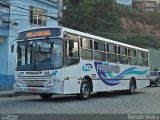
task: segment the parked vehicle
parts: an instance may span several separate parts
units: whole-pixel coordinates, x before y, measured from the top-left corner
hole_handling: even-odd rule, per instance
[[[157,87],[160,83],[160,71],[151,71],[150,74],[150,86],[155,85]]]

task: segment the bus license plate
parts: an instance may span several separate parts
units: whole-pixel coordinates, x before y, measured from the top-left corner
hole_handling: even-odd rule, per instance
[[[37,92],[37,89],[35,88],[31,88],[30,87],[29,92],[33,92],[33,93]]]

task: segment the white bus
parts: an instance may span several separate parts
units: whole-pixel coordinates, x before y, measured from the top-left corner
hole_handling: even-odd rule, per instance
[[[17,65],[15,75],[14,92],[23,92],[39,94],[42,99],[49,99],[54,94],[76,94],[82,99],[87,99],[90,97],[90,93],[97,92],[109,91],[118,90],[127,90],[131,94],[135,93],[135,89],[142,88],[149,86],[150,81],[149,78],[149,57],[148,50],[126,44],[108,39],[85,33],[63,27],[49,27],[43,28],[33,29],[21,32],[18,36],[17,41]]]

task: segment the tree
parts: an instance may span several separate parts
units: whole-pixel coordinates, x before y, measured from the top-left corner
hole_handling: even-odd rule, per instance
[[[104,33],[105,32],[107,33],[112,32],[115,30],[119,30],[120,28],[120,20],[117,13],[116,12],[115,6],[112,0],[83,0],[76,2],[72,0],[68,0],[70,1],[66,1],[67,7],[66,11],[64,11],[64,13],[63,26],[78,30],[85,32],[101,36],[103,36],[98,34],[102,32]],[[103,37],[105,37],[104,35]]]
[[[155,67],[154,71],[158,71],[158,69],[159,68]]]

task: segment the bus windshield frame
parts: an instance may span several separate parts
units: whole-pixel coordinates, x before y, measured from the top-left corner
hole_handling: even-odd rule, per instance
[[[59,69],[63,67],[63,56],[64,58],[63,51],[63,43],[64,45],[63,39],[62,39],[58,37],[57,38],[35,39],[37,40],[22,40],[17,42],[17,66],[16,70],[19,71],[39,71],[48,70]]]

